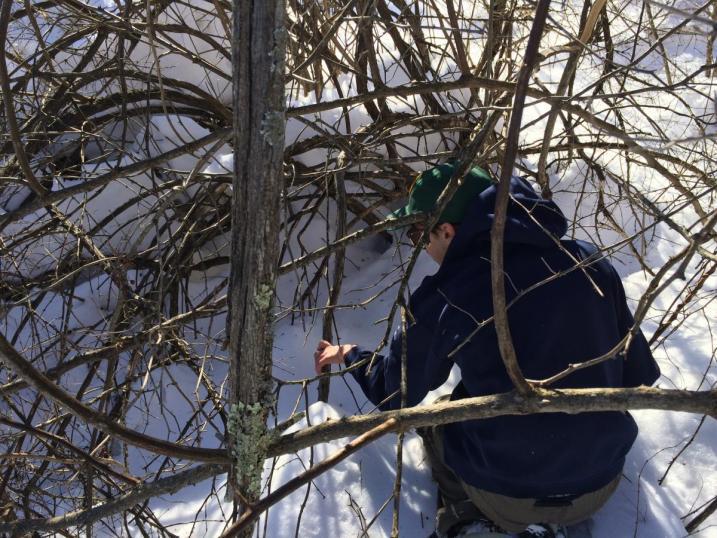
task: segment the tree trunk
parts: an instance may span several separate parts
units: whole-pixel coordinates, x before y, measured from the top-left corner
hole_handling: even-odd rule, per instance
[[[278,264],[279,242],[279,217],[285,125],[284,64],[286,40],[284,0],[235,0],[233,4],[235,17],[232,44],[234,95],[234,140],[235,146],[232,217],[231,270],[227,327],[230,349],[230,374],[228,426],[228,447],[233,466],[228,480],[241,509],[258,498],[265,455],[269,440],[266,425],[267,414],[274,404],[274,392],[271,379],[272,357],[272,308]]]

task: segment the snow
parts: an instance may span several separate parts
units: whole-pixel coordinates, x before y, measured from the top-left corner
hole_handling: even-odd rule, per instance
[[[611,501],[588,522],[593,538],[685,536],[682,517],[710,501],[717,491],[717,421],[683,413],[635,411],[641,434],[628,456],[623,479]],[[397,436],[387,435],[349,457],[278,504],[259,520],[258,530],[270,538],[300,537],[390,536],[392,526]],[[347,249],[346,274],[339,303],[348,307],[336,309],[337,343],[359,343],[368,348],[377,344],[389,328],[383,321],[395,299],[397,285],[411,250],[395,241],[390,247],[372,237]],[[689,318],[654,349],[663,374],[658,387],[697,390],[716,385],[713,329],[717,305],[707,294],[695,301]],[[575,223],[570,235],[617,247],[612,252],[633,309],[651,281],[623,242],[623,235],[605,222],[593,222],[598,192],[581,197],[576,190],[587,170],[575,164],[549,171],[557,202]],[[277,290],[277,319],[274,335],[274,375],[285,383],[313,377],[313,350],[322,333],[320,311],[300,319],[290,314],[300,274],[283,275]],[[163,523],[180,536],[217,536],[226,525],[232,506],[223,501],[226,477],[220,476],[151,501],[150,506]],[[205,399],[205,389],[194,387],[196,375],[179,365],[137,381],[148,384],[147,396],[127,418],[127,425],[142,430],[178,433],[178,428],[195,410],[182,395],[195,389]],[[403,446],[400,518],[400,536],[428,536],[434,527],[435,491],[417,434],[407,433]],[[373,410],[351,376],[332,378],[329,403],[317,403],[315,385],[309,386],[307,407],[299,385],[282,385],[276,420],[283,421],[298,408],[308,414],[289,431]],[[89,176],[132,162],[134,156],[156,155],[209,132],[190,119],[167,114],[133,127],[137,143],[129,145],[120,161],[84,167]],[[172,179],[139,174],[59,205],[77,223],[89,229],[155,182]],[[164,202],[157,197],[145,197],[101,226],[104,252],[138,251],[151,243],[148,229],[158,225],[156,215],[147,213]],[[191,80],[224,104],[230,100],[229,86],[225,78],[162,48],[142,43],[133,53],[133,59],[164,75]],[[118,293],[109,279],[90,274],[74,287],[76,302],[68,328],[96,326],[97,335],[109,325]],[[340,439],[267,462],[265,492],[273,490],[342,447],[350,439]],[[661,108],[653,118],[664,130],[641,143],[663,144],[672,139],[701,134],[697,126],[680,120],[686,104],[669,96],[636,95],[636,99]],[[214,344],[223,338],[224,317],[197,321],[193,344],[198,354],[210,357],[203,366],[218,387],[226,376],[225,352]],[[684,239],[662,222],[631,242],[656,270],[686,244]],[[3,270],[10,275],[39,275],[51,269],[66,249],[76,248],[51,235],[35,242],[31,253],[20,257],[26,265]],[[205,175],[232,173],[231,149],[225,144],[204,162],[188,155],[165,164],[167,169],[193,170],[197,165]],[[649,224],[617,198],[620,186],[613,182],[605,186],[606,205],[628,236]],[[42,341],[55,337],[64,315],[59,295],[50,291],[36,306],[48,324],[31,328]],[[402,158],[446,150],[437,134],[424,136],[417,127],[405,127],[405,145],[398,146]],[[192,26],[223,42],[223,30],[218,21],[194,14],[188,5],[178,5],[167,11],[161,22],[191,21]],[[686,283],[678,279],[658,297],[641,325],[648,338]],[[215,288],[225,288],[226,266],[192,275],[186,293],[199,299]],[[523,123],[535,122],[522,135],[526,144],[541,142],[548,106],[529,99]],[[647,196],[662,207],[669,207],[666,178],[632,169]],[[301,241],[309,252],[334,239],[335,231],[323,222],[311,222]],[[676,47],[673,62],[689,73],[702,63],[697,45],[687,43]],[[229,63],[201,39],[190,38],[182,44],[229,73]],[[40,227],[48,218],[42,209],[11,225],[6,234],[28,233]],[[132,452],[125,463],[134,472],[148,476],[160,468],[154,458]],[[339,109],[316,114],[323,128],[340,135],[348,131]],[[317,132],[297,119],[287,121],[286,145],[310,138]],[[563,56],[535,73],[542,83],[553,89],[562,75]],[[608,151],[595,159],[618,178],[625,172],[625,161],[618,152]],[[355,93],[355,82],[346,75],[339,75],[341,94],[328,85],[319,100],[326,101]],[[228,255],[228,236],[202,246],[194,261],[219,253]],[[423,253],[410,279],[412,289],[437,266]],[[579,71],[575,84],[575,93],[596,83],[601,67]],[[333,161],[337,154],[318,149],[301,155],[299,161],[306,165]],[[9,308],[2,317],[2,333],[12,332],[21,325],[20,308]],[[411,112],[421,107],[421,98],[389,99],[394,112]],[[221,430],[190,432],[206,448],[220,445]],[[387,60],[386,84],[398,86],[411,82]],[[351,108],[349,115],[353,132],[370,121],[362,107]],[[715,109],[706,94],[688,104],[708,117]],[[149,411],[163,405],[172,410],[174,424],[164,424]],[[717,515],[712,517],[695,536],[717,538]],[[454,370],[447,384],[428,396],[425,403],[448,392],[460,374]],[[316,103],[316,95],[294,92],[291,106]],[[455,65],[434,65],[446,81],[459,75]],[[448,108],[467,101],[468,92],[459,92],[441,102]],[[101,344],[97,339],[85,338],[73,342],[80,352]],[[699,432],[660,484],[665,471],[699,426]],[[638,18],[640,8],[624,2],[614,8]],[[611,111],[601,102],[592,112],[610,122]],[[62,381],[73,387],[81,382],[82,375],[78,371]],[[627,121],[642,125],[646,118],[624,111]],[[696,222],[696,215],[682,211],[682,226]],[[326,290],[321,287],[314,308],[326,304]],[[294,237],[284,261],[300,250]],[[146,150],[141,142],[146,134],[158,144]],[[537,155],[525,158],[523,165],[535,168]],[[41,357],[47,368],[54,366],[52,354]],[[477,59],[480,49],[475,41],[467,45]],[[703,289],[714,291],[717,281],[714,275]],[[627,64],[630,57],[618,53],[615,61]],[[128,278],[142,280],[141,273],[127,272]],[[160,400],[151,387],[163,387]],[[433,36],[437,44],[446,45],[445,38]],[[12,198],[4,209],[15,209]],[[69,187],[70,179],[55,187]],[[74,212],[84,202],[83,214]],[[398,53],[388,48],[387,58]],[[658,61],[651,67],[664,69]]]

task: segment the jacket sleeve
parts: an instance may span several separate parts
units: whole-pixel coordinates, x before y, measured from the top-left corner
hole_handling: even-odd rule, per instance
[[[624,359],[623,376],[623,387],[636,387],[642,385],[651,386],[660,376],[660,370],[652,355],[649,345],[642,331],[638,328],[628,347],[627,352],[620,355]],[[619,276],[613,267],[613,274],[615,283],[616,295],[617,320],[621,338],[633,328],[635,322],[627,303],[623,285]]]
[[[393,335],[387,356],[377,354],[369,371],[372,352],[357,346],[345,355],[344,362],[347,367],[365,359],[365,363],[355,369],[351,373],[368,399],[382,410],[397,409],[401,407],[400,383],[403,331],[398,328]],[[446,381],[451,369],[452,361],[433,357],[430,349],[432,344],[433,332],[430,328],[424,327],[417,323],[407,328],[407,407],[413,406],[420,402],[430,390],[437,388]]]

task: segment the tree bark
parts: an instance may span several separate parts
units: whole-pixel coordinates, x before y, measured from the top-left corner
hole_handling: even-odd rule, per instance
[[[228,449],[232,464],[229,480],[235,500],[239,501],[240,509],[258,498],[262,470],[269,438],[266,422],[269,411],[275,403],[271,376],[272,358],[272,308],[277,274],[279,246],[279,218],[285,123],[284,68],[286,40],[284,0],[234,0],[234,35],[232,41],[234,96],[233,134],[235,143],[232,214],[231,269],[227,327],[230,349],[230,372],[228,430]]]

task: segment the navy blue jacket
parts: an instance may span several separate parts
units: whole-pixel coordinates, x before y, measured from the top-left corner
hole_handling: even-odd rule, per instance
[[[540,198],[525,180],[513,177],[505,236],[504,262],[510,331],[522,371],[528,379],[544,379],[563,370],[571,363],[579,363],[608,353],[628,332],[633,324],[620,279],[611,264],[588,242],[558,239],[566,233],[567,221],[555,203]],[[511,497],[540,498],[557,494],[582,494],[604,486],[622,470],[624,459],[637,434],[637,425],[627,412],[596,412],[577,414],[557,413],[500,417],[449,424],[444,429],[445,461],[465,483]],[[426,278],[410,297],[409,309],[415,321],[407,329],[407,406],[413,406],[446,381],[454,362],[459,365],[462,379],[450,399],[505,393],[513,388],[501,360],[493,322],[483,323],[492,316],[489,235],[493,220],[496,189],[494,185],[477,196],[452,242],[437,273]],[[639,331],[626,351],[612,359],[573,373],[552,387],[630,387],[653,384],[660,374],[643,334]],[[389,355],[377,357],[369,374],[365,365],[352,372],[367,397],[384,410],[401,407],[399,393],[402,333],[399,329],[393,336]],[[358,346],[344,357],[348,366],[371,354]]]

